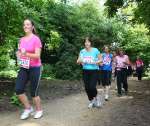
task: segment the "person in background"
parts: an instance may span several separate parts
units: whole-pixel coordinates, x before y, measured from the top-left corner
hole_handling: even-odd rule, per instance
[[[138,78],[139,82],[140,81],[142,80],[142,76],[144,63],[143,64],[142,58],[141,60],[139,56],[138,55],[136,62],[136,71]]]
[[[127,75],[127,67],[129,64],[129,59],[127,55],[125,55],[123,50],[121,49],[119,49],[117,53],[117,55],[114,60],[116,68],[117,81],[118,95],[119,97],[122,96],[122,87],[123,87],[125,91],[125,95],[127,95],[128,91]]]
[[[101,63],[102,69],[102,84],[104,88],[105,98],[106,101],[108,101],[109,95],[109,90],[111,83],[112,68],[113,55],[111,54],[108,46],[104,46],[104,53],[102,53],[102,65]]]
[[[98,79],[98,75],[99,65],[101,61],[101,56],[99,50],[96,48],[92,47],[92,45],[91,41],[89,37],[86,37],[85,41],[84,45],[85,43],[85,48],[80,51],[79,56],[77,60],[77,63],[82,65],[83,71],[83,79],[85,87],[85,90],[87,94],[88,98],[90,102],[88,106],[88,108],[91,108],[97,106],[95,107],[100,107],[101,105],[99,98],[97,94],[97,89],[96,87]]]
[[[130,77],[132,75],[133,71],[132,67],[133,65],[131,61],[129,61],[129,65],[127,67],[127,76]]]
[[[113,77],[112,78],[115,82],[116,78],[116,62],[115,64],[114,60],[117,55],[116,51],[113,51],[113,56],[112,67],[112,71]],[[116,89],[117,89],[117,88],[116,87]]]

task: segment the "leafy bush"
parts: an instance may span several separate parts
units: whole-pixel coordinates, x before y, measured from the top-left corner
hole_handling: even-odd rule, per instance
[[[42,78],[47,79],[55,79],[55,70],[53,65],[47,64],[43,64],[42,77]]]
[[[10,103],[17,106],[21,106],[21,103],[18,98],[16,94],[15,94],[10,98],[11,102]]]
[[[3,70],[8,67],[8,65],[10,58],[8,54],[8,48],[5,47],[7,46],[0,46],[0,70]]]
[[[91,36],[94,43],[94,46],[100,49],[100,51],[105,44],[110,45],[114,45],[111,43],[116,43],[117,47],[119,46],[124,48],[127,53],[131,58],[134,62],[136,55],[141,56],[147,66],[150,57],[150,53],[149,32],[145,25],[133,24],[128,23],[130,22],[125,22],[119,18],[107,18],[104,12],[100,10],[98,4],[92,0],[85,1],[80,5],[71,5],[58,2],[54,0],[36,0],[32,1],[18,0],[9,0],[8,2],[0,1],[1,9],[0,7],[0,12],[3,16],[0,16],[1,23],[0,24],[1,27],[0,32],[0,42],[2,42],[0,53],[0,70],[2,70],[1,75],[8,76],[16,77],[15,72],[18,68],[9,64],[10,58],[15,59],[15,51],[17,47],[18,39],[23,35],[22,24],[24,18],[31,18],[35,23],[38,34],[41,38],[43,47],[42,50],[42,61],[44,61],[43,72],[42,77],[49,79],[55,78],[62,79],[79,79],[81,76],[81,68],[76,64],[76,60],[79,52],[83,46],[83,38],[87,36]],[[123,0],[115,2],[109,1],[105,3],[109,7],[111,4],[114,9],[108,11],[113,11],[112,16],[117,11],[116,9],[121,8]],[[52,55],[57,59],[55,60],[49,57]],[[54,65],[48,65],[51,61]]]
[[[16,64],[15,60],[11,59],[12,60],[9,60],[7,68],[4,69],[0,71],[0,78],[16,78],[17,76],[18,65],[17,67]]]

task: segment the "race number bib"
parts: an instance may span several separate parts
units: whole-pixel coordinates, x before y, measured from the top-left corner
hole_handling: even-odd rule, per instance
[[[141,64],[137,64],[137,67],[141,67],[142,65]]]
[[[109,57],[105,57],[103,60],[103,64],[108,65],[112,64],[111,63],[111,58]]]
[[[121,68],[125,66],[122,62],[118,62],[117,67]]]
[[[19,66],[24,68],[29,69],[30,65],[30,58],[26,57],[19,57],[18,60],[18,64]]]
[[[84,58],[83,56],[83,62],[86,63],[90,64],[94,63],[93,57],[89,56],[85,56]]]

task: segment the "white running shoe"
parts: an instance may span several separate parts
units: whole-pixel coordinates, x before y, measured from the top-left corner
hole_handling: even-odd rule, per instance
[[[97,96],[96,101],[96,107],[101,107],[102,105],[101,99],[100,96]]]
[[[34,115],[34,119],[38,119],[42,117],[43,115],[43,111],[41,109],[40,111],[36,111]]]
[[[21,114],[20,118],[21,120],[25,120],[25,119],[29,118],[29,117],[33,112],[33,108],[32,107],[29,109],[25,109],[23,113]]]
[[[93,108],[95,103],[95,99],[94,99],[92,100],[91,100],[88,106],[88,108]]]
[[[105,96],[105,101],[108,101],[109,95],[107,93]]]

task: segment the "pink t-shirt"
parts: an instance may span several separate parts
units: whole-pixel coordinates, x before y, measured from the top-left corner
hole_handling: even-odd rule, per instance
[[[139,60],[136,61],[136,66],[138,67],[142,67],[143,65],[143,61],[139,59]]]
[[[28,40],[24,37],[21,38],[19,44],[19,50],[24,50],[29,53],[35,53],[35,49],[38,48],[42,48],[42,46],[41,41],[39,37],[35,35],[34,35],[29,39]],[[40,58],[34,59],[36,58],[32,59],[34,58],[30,58],[30,67],[36,67],[41,66],[41,59]],[[26,58],[28,58],[27,56]]]
[[[123,63],[126,62],[128,60],[128,56],[126,55],[121,56],[123,57],[119,56],[116,56],[116,67],[119,68],[127,68],[127,65]]]

